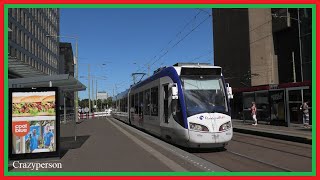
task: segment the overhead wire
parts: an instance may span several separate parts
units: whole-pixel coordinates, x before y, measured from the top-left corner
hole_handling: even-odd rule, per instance
[[[199,11],[196,15],[192,17],[190,21],[183,26],[182,30],[181,30],[177,33],[176,33],[175,37],[168,42],[166,46],[159,51],[158,55],[153,56],[153,58],[151,59],[137,70],[137,72],[144,70],[141,72],[145,72],[159,61],[166,55],[170,52],[169,51],[176,47],[178,45],[193,32],[198,28],[212,16],[212,14],[208,13],[208,12],[201,9],[198,9]],[[202,13],[200,12],[204,12],[208,14],[209,15],[205,18],[198,24],[185,34],[182,38],[178,39],[188,26],[194,21],[195,21],[197,17]],[[130,84],[131,80],[126,81],[126,80],[119,83],[116,84],[118,85]],[[176,41],[177,38],[177,41],[171,46],[169,45]],[[164,64],[164,60],[161,64],[162,65]]]
[[[157,62],[167,54],[171,50],[179,44],[187,37],[193,32],[201,25],[207,20],[211,17],[211,14],[201,22],[195,27],[191,30],[184,36],[181,38],[177,40],[177,42],[170,47],[164,48],[163,47],[161,52],[160,50],[160,53],[164,51],[165,48],[166,50],[162,55],[161,53],[157,59],[154,59],[159,55],[153,56],[155,57],[147,63],[146,64],[143,72],[146,72],[147,69],[145,68],[150,68]],[[168,41],[170,42],[166,45],[170,45],[171,43],[172,42],[191,24],[202,11],[199,11],[183,28],[183,29],[176,34],[175,39]],[[149,66],[150,67],[145,67],[147,66]],[[150,64],[151,62],[151,66]],[[141,70],[140,68],[139,70]],[[153,60],[155,61],[152,61]]]
[[[166,55],[168,54],[168,52],[178,45],[187,37],[206,21],[212,16],[208,16],[204,19],[202,20],[204,21],[202,21],[195,27],[191,30],[184,36],[179,40],[172,46],[163,54],[160,56],[159,57],[159,58],[154,61],[153,62],[150,66],[149,68],[150,68],[157,62]]]

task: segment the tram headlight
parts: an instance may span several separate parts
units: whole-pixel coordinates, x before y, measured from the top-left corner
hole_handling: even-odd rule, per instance
[[[221,125],[219,129],[219,131],[223,131],[227,130],[231,128],[231,121],[228,121],[228,122]]]
[[[202,131],[207,131],[208,132],[209,131],[207,127],[206,126],[194,123],[189,123],[189,126],[191,130]]]

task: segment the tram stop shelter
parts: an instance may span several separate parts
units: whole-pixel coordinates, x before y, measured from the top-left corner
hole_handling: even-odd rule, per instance
[[[9,88],[21,88],[52,87],[58,87],[59,89],[59,96],[63,96],[64,112],[64,122],[62,123],[66,123],[66,102],[65,93],[67,92],[71,92],[82,91],[86,90],[86,86],[72,76],[68,74],[60,74],[58,75],[50,75],[38,76],[22,78],[9,79]],[[77,136],[76,131],[76,126],[77,120],[76,113],[75,111],[74,122],[73,120],[75,131],[74,133],[75,141]]]

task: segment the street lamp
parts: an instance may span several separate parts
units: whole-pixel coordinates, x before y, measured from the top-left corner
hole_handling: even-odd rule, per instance
[[[95,77],[96,76],[91,76],[90,73],[90,65],[93,65],[89,63],[88,64],[86,63],[80,63],[83,64],[87,64],[88,66],[88,78],[87,76],[88,82],[88,99],[89,109],[89,113],[91,113],[91,103],[90,90],[91,84],[90,86],[90,81],[91,77]],[[107,64],[103,63],[101,64],[93,64],[96,65],[104,66]],[[80,78],[84,78],[84,76],[80,76]],[[92,99],[93,97],[93,92],[92,94]],[[92,85],[93,86],[93,83],[92,81]],[[92,89],[94,88],[92,87]]]
[[[103,80],[107,80],[107,77],[105,76],[89,76],[91,77],[87,76],[89,77],[84,76],[80,76],[80,78],[86,78],[88,81],[88,87],[91,87],[90,82],[90,79],[88,78],[92,78],[92,88],[91,88],[92,90],[91,94],[93,99],[93,107],[96,103],[95,104],[95,100],[97,101],[95,97],[94,99],[94,79],[96,79],[96,95],[97,93],[97,81],[98,79]],[[90,109],[89,111],[91,112],[91,101],[90,92],[90,88],[88,88],[88,94],[89,98],[88,96],[89,100],[88,98],[89,109]]]
[[[78,80],[78,37],[72,36],[62,36],[50,35],[46,35],[46,37],[50,37],[63,38],[68,38],[73,39],[75,40],[76,50],[76,57],[74,62],[75,66],[75,74],[74,78]],[[74,113],[76,122],[78,122],[78,91],[75,91],[74,94]]]

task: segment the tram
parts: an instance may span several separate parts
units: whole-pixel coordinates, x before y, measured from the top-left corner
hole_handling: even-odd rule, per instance
[[[167,141],[180,146],[192,148],[224,148],[231,139],[233,135],[229,101],[232,97],[232,90],[224,80],[221,67],[211,65],[204,63],[178,63],[172,66],[160,68],[154,72],[152,76],[138,83],[133,85],[127,90],[113,97],[113,102],[114,110],[112,114],[113,117],[126,123],[146,131]]]

